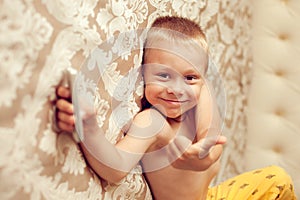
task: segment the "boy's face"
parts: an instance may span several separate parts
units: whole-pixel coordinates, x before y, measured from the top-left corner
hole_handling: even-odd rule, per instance
[[[204,82],[202,76],[204,73],[206,66],[206,60],[198,62],[196,67],[195,66],[179,56],[170,52],[156,49],[148,49],[144,61],[144,72],[143,72],[145,84],[145,96],[149,103],[154,106],[169,118],[176,118],[181,116],[181,115],[195,106],[199,100],[201,88]]]

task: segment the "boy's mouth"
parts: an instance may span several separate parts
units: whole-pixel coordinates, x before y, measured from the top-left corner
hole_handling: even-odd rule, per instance
[[[176,105],[185,103],[189,100],[183,100],[173,99],[169,99],[161,98],[162,100],[170,104],[172,104]]]

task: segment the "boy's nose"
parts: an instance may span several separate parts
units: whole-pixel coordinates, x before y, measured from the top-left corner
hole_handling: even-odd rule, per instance
[[[176,96],[181,95],[184,93],[185,89],[184,86],[185,88],[185,84],[180,80],[174,80],[167,88],[167,92],[170,93],[174,93]]]

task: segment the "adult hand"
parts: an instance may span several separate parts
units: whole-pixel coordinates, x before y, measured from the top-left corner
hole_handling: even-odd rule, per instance
[[[217,161],[218,161],[222,153],[223,147],[223,146],[226,142],[226,137],[224,136],[220,136],[216,142],[215,140],[215,144],[211,146],[210,150],[206,156],[202,158],[199,158],[199,155],[203,154],[203,151],[206,151],[202,148],[203,146],[203,141],[206,139],[204,138],[193,144],[189,144],[192,142],[185,137],[181,136],[175,138],[173,142],[171,144],[169,149],[171,157],[172,156],[176,156],[178,157],[172,164],[173,167],[180,169],[186,170],[201,171],[205,171]]]
[[[71,94],[70,89],[62,86],[59,86],[56,91],[57,96],[58,100],[56,102],[56,106],[57,112],[56,110],[57,124],[58,128],[59,128],[64,131],[71,132],[73,132],[75,128],[75,122],[73,106],[71,102]]]

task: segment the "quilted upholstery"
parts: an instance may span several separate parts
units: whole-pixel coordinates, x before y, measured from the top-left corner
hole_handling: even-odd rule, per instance
[[[300,131],[300,54],[300,2],[297,0],[256,0],[254,5],[253,12],[253,77],[251,80],[251,88],[249,93],[248,116],[247,150],[245,155],[246,161],[246,168],[251,169],[268,165],[275,164],[284,167],[294,180],[296,193],[300,198],[300,157],[299,153]]]

